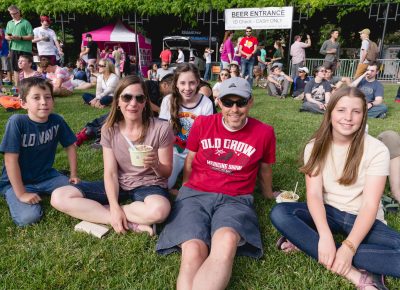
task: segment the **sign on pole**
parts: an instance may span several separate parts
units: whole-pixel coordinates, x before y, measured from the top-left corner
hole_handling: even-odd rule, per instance
[[[225,9],[225,30],[242,30],[249,26],[253,29],[292,29],[292,24],[293,6],[287,7],[275,7],[253,8],[245,8],[229,9]]]

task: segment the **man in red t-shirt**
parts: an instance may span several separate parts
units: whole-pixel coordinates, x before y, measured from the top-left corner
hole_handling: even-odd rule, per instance
[[[257,50],[258,41],[256,37],[252,36],[252,28],[247,26],[246,31],[246,35],[242,39],[239,44],[239,52],[241,55],[241,73],[242,77],[247,79],[251,87],[253,82],[253,70],[255,58],[255,54]]]
[[[275,161],[275,135],[272,127],[248,116],[253,103],[250,84],[242,78],[234,77],[221,83],[218,104],[223,112],[208,116],[199,116],[195,121],[190,132],[187,145],[189,152],[185,161],[183,183],[166,226],[160,236],[157,246],[157,253],[166,254],[176,251],[182,251],[181,266],[176,289],[225,289],[230,279],[235,254],[260,258],[263,252],[257,216],[253,206],[253,192],[257,176],[259,177],[261,191],[266,198],[272,198],[272,165]]]
[[[171,64],[172,53],[170,49],[167,48],[163,50],[160,55],[161,60],[162,64],[163,62],[166,63]]]

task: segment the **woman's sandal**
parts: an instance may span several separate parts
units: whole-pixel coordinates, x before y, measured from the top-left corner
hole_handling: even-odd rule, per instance
[[[150,227],[151,226],[143,225],[143,226],[147,228],[143,229],[139,228],[141,225],[132,222],[128,222],[128,228],[134,232],[139,233],[148,233],[150,236],[154,236],[156,233],[154,225]]]
[[[298,248],[283,236],[281,236],[276,243],[276,245],[277,249],[286,253],[296,252],[300,251]],[[284,243],[285,245],[286,243],[286,247],[282,247]]]
[[[361,290],[365,290],[367,288],[366,287],[370,286],[374,287],[379,290],[390,290],[385,286],[384,281],[384,277],[383,275],[371,274],[368,272],[364,270],[360,270],[361,274],[361,276],[358,284],[355,289]],[[370,281],[366,281],[369,279],[370,277]]]

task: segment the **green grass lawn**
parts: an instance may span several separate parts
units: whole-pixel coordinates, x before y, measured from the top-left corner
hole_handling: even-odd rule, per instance
[[[179,268],[180,255],[158,256],[155,251],[156,238],[131,233],[124,235],[118,235],[112,232],[102,239],[74,232],[73,227],[79,221],[54,210],[49,204],[49,199],[44,200],[45,215],[42,221],[38,224],[21,229],[16,227],[12,221],[5,200],[0,197],[0,289],[7,289],[161,289],[174,289]],[[269,212],[275,201],[264,200],[256,189],[256,208],[259,218],[265,254],[262,259],[256,260],[244,257],[236,258],[229,289],[353,289],[354,287],[344,279],[332,274],[316,262],[301,253],[285,254],[275,249],[275,243],[279,236],[269,220]],[[255,105],[251,112],[252,116],[272,125],[275,129],[277,140],[277,161],[273,168],[273,180],[274,188],[285,189],[293,189],[298,180],[298,191],[303,202],[305,197],[305,188],[304,177],[298,171],[300,154],[305,143],[320,123],[322,116],[297,112],[301,103],[290,99],[282,100],[266,96],[265,90],[256,89],[254,93],[255,97]],[[62,115],[75,132],[81,129],[87,121],[101,115],[107,111],[84,106],[79,94],[75,94],[71,97],[56,99],[56,112]],[[370,135],[376,136],[382,131],[390,129],[399,131],[400,105],[393,102],[397,85],[385,85],[386,102],[390,108],[386,120],[374,119],[368,120]],[[103,169],[101,151],[91,149],[87,144],[78,149],[80,179],[95,180],[102,178]],[[59,148],[54,166],[58,169],[69,169],[64,149]],[[388,224],[400,232],[400,213],[387,215]],[[0,132],[3,134],[6,121],[12,113],[0,111]],[[400,289],[400,280],[388,278],[388,286],[392,289]]]

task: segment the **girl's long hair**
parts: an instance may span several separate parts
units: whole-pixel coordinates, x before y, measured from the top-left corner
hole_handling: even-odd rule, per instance
[[[276,49],[280,50],[282,57],[282,61],[284,57],[284,50],[282,46],[282,42],[279,40],[275,41],[275,42],[278,48]]]
[[[223,42],[221,43],[225,43],[225,42],[234,32],[231,30],[227,30],[229,31],[226,31],[224,35]]]
[[[170,101],[170,106],[171,122],[173,129],[176,134],[181,131],[181,125],[179,119],[179,110],[182,104],[182,98],[177,87],[178,80],[181,74],[187,72],[192,72],[199,84],[200,82],[200,75],[197,66],[191,63],[182,63],[177,66],[174,72],[174,77],[172,87],[172,93]],[[196,95],[198,92],[200,87],[196,87]]]
[[[140,143],[143,142],[151,122],[153,115],[153,113],[150,106],[150,102],[146,85],[142,79],[135,75],[130,75],[120,80],[115,90],[111,107],[109,115],[105,122],[104,127],[109,130],[113,130],[114,124],[118,123],[124,119],[123,115],[118,104],[120,96],[124,89],[129,86],[136,84],[140,84],[145,96],[145,105],[142,114],[142,124],[143,126],[142,131],[138,140],[134,140]]]
[[[363,118],[360,128],[354,133],[350,146],[348,150],[345,164],[342,175],[338,180],[338,183],[342,185],[351,185],[355,183],[357,179],[359,167],[364,151],[364,147],[365,129],[367,121],[367,106],[364,93],[357,88],[351,87],[345,87],[335,92],[332,96],[329,103],[322,122],[318,130],[313,135],[310,140],[310,142],[315,142],[309,159],[305,165],[300,168],[300,171],[305,174],[311,176],[315,176],[319,174],[324,167],[329,152],[330,152],[333,140],[332,131],[332,124],[331,120],[332,112],[341,98],[345,96],[361,99],[363,106]]]

